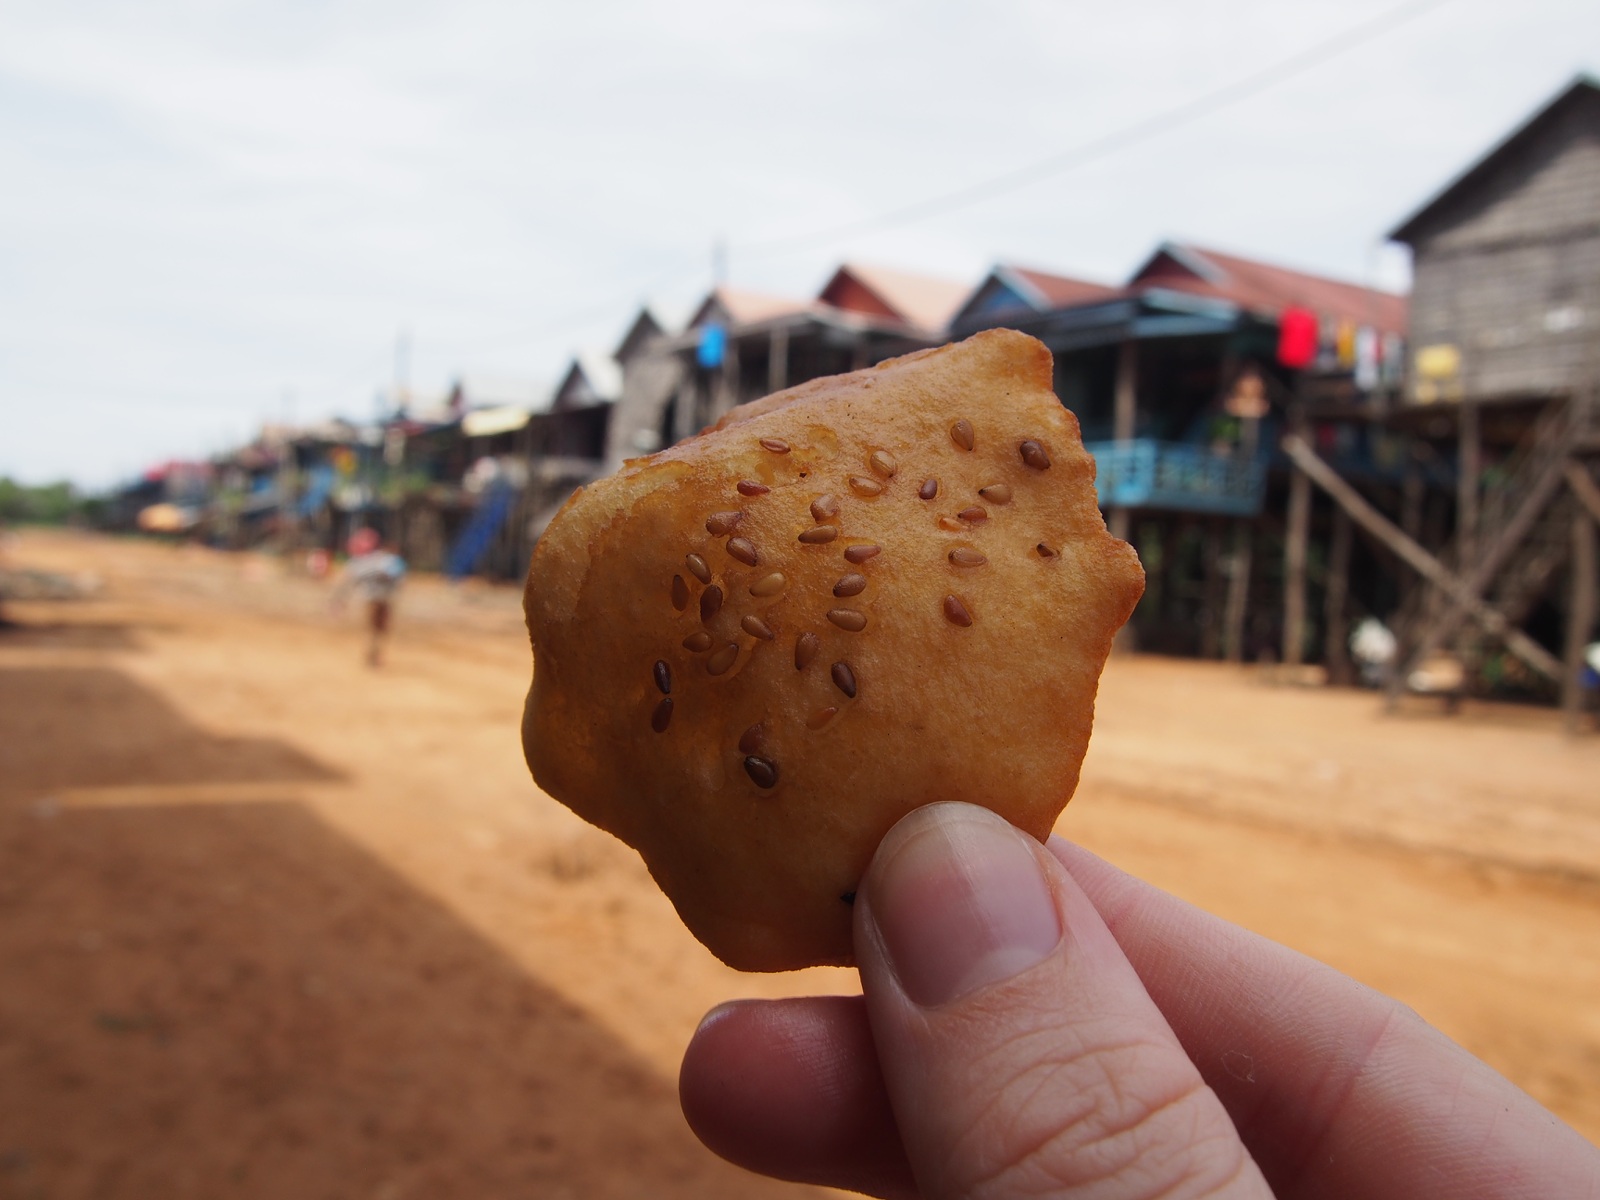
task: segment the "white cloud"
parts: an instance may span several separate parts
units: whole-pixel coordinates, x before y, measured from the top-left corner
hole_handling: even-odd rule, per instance
[[[779,253],[760,253],[758,242],[855,221],[1025,165],[1158,113],[1385,11],[1386,1],[1165,0],[1119,7],[1018,0],[990,5],[829,0],[768,6],[709,0],[668,6],[637,0],[567,6],[496,3],[92,3],[8,4],[0,69],[0,472],[106,481],[149,460],[201,450],[294,402],[300,416],[366,411],[388,376],[396,331],[413,332],[413,382],[435,388],[463,370],[553,378],[574,346],[611,342],[648,292],[689,297],[705,283],[715,237],[728,238],[735,282],[794,293],[815,289],[842,256],[975,279],[996,256],[1116,279],[1163,236],[1179,236],[1358,278],[1396,279],[1395,258],[1373,252],[1381,233],[1600,53],[1600,21],[1590,0],[1454,0],[1350,55],[1171,134],[965,210]]]

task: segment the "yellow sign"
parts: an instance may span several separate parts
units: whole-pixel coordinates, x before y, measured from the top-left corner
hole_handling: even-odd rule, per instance
[[[1417,374],[1424,378],[1434,380],[1450,380],[1460,374],[1461,358],[1459,349],[1454,344],[1440,343],[1421,347],[1416,352],[1414,361]]]

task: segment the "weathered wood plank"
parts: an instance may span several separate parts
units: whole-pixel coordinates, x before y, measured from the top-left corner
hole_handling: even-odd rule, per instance
[[[1583,692],[1580,681],[1584,662],[1584,653],[1595,621],[1597,577],[1596,519],[1587,512],[1579,512],[1573,517],[1571,575],[1563,669],[1563,706],[1566,729],[1570,733],[1578,732],[1582,714]]]
[[[1564,469],[1565,478],[1579,500],[1588,511],[1594,521],[1600,522],[1600,486],[1595,483],[1591,474],[1581,462],[1569,459]]]
[[[1491,633],[1503,639],[1509,649],[1530,666],[1552,680],[1560,680],[1561,664],[1553,655],[1506,621],[1502,614],[1481,599],[1482,584],[1475,590],[1376,510],[1313,451],[1303,439],[1291,433],[1283,439],[1283,449],[1299,469],[1336,501],[1354,520],[1401,559],[1446,594],[1468,615]]]

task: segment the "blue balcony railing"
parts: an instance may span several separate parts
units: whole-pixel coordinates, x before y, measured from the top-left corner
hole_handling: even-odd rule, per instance
[[[1097,463],[1097,490],[1101,507],[1153,508],[1251,517],[1261,510],[1265,486],[1265,461],[1215,453],[1207,447],[1142,439],[1115,442],[1097,442],[1086,445]]]

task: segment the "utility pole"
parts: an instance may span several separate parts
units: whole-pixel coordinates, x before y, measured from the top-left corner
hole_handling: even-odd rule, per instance
[[[395,347],[393,388],[390,400],[390,406],[393,415],[404,415],[409,407],[409,382],[412,345],[410,331],[402,325],[397,334]]]
[[[726,238],[719,234],[713,239],[711,255],[712,281],[714,288],[720,288],[726,283],[728,274],[728,248]]]

